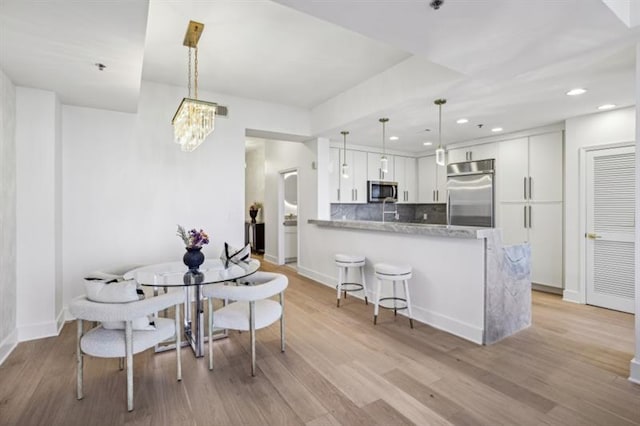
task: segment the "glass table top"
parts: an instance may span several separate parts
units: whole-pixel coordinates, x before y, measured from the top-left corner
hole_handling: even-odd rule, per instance
[[[143,286],[149,286],[166,287],[181,286],[202,285],[234,280],[242,278],[255,273],[260,267],[260,262],[254,258],[247,261],[241,261],[237,263],[228,262],[224,262],[220,259],[211,259],[204,262],[196,273],[190,272],[183,262],[169,262],[144,266],[128,271],[124,276],[125,279],[134,279]]]

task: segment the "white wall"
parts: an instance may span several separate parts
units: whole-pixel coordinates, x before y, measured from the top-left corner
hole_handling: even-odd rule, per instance
[[[10,352],[17,342],[16,322],[17,291],[16,270],[16,141],[15,137],[16,111],[16,95],[14,85],[0,68],[0,211],[0,364]]]
[[[635,141],[635,108],[627,108],[572,118],[565,122],[565,228],[564,232],[565,248],[564,254],[565,264],[564,299],[580,303],[585,303],[584,290],[584,275],[582,270],[579,246],[585,231],[580,228],[581,203],[579,191],[581,175],[579,164],[579,153],[581,148],[622,142]]]
[[[265,152],[264,141],[256,141],[250,150],[247,148],[245,159],[246,168],[245,173],[246,180],[245,185],[245,216],[246,220],[250,220],[249,212],[249,208],[255,201],[264,203],[265,193]]]
[[[317,183],[316,172],[312,168],[312,162],[316,160],[316,145],[315,141],[303,143],[283,141],[265,140],[265,200],[264,204],[265,238],[265,258],[272,262],[277,262],[279,249],[283,248],[284,241],[279,241],[278,228],[282,221],[284,213],[280,215],[281,206],[279,202],[280,172],[298,168],[298,218],[299,246],[312,243],[304,237],[309,225],[305,222],[309,219],[316,218],[316,201]],[[304,257],[300,256],[298,260],[299,264],[304,262]]]
[[[634,357],[630,363],[630,375],[629,380],[634,382],[640,384],[640,250],[637,248],[640,247],[640,233],[636,226],[635,241],[636,250],[635,255],[635,293],[636,297],[635,312],[635,352]],[[640,223],[640,155],[636,155],[636,183],[635,194],[636,198],[635,211],[635,219],[636,224]],[[640,42],[636,46],[636,73],[635,77],[636,87],[636,105],[640,105]],[[638,148],[640,141],[640,124],[635,129],[636,153],[640,152]],[[636,123],[640,123],[640,108],[636,108],[635,113]]]
[[[125,264],[180,260],[184,251],[183,245],[175,234],[176,224],[204,229],[210,234],[211,242],[203,251],[207,257],[218,256],[223,242],[241,245],[244,240],[245,198],[245,132],[247,128],[300,135],[309,134],[309,114],[307,110],[201,91],[200,98],[217,102],[229,107],[229,118],[217,118],[215,130],[196,151],[184,154],[174,142],[170,121],[186,89],[143,81],[137,115],[69,106],[63,106],[63,257],[64,303],[83,292],[82,277],[91,270],[121,267]]]
[[[17,218],[17,234],[21,237],[16,240],[17,252],[17,317],[18,337],[20,341],[47,336],[56,335],[62,323],[61,306],[56,301],[60,291],[60,257],[55,253],[60,244],[60,219],[55,212],[60,208],[59,155],[56,151],[58,129],[60,125],[56,111],[59,107],[56,94],[49,91],[19,87],[16,90],[16,100]]]

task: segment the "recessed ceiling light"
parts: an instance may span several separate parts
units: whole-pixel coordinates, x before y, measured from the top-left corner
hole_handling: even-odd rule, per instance
[[[423,145],[426,146],[431,146],[432,144],[432,142],[428,141],[427,142],[423,142]]]
[[[617,106],[614,104],[605,104],[598,107],[598,110],[607,110],[615,108]]]
[[[461,118],[456,121],[456,123],[461,124],[469,123],[468,122],[469,120],[465,118]]]
[[[586,93],[586,89],[582,88],[574,88],[567,92],[566,95],[571,96],[575,96],[580,95]]]
[[[503,128],[499,127],[494,127],[496,128],[492,128],[491,131],[494,132],[499,132],[503,131]]]
[[[399,140],[399,137],[397,136],[392,136],[389,138],[392,142],[393,141]]]

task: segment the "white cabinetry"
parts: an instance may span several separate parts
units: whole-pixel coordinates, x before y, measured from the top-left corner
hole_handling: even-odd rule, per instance
[[[341,150],[337,148],[330,148],[330,156],[329,175],[330,203],[340,203],[340,168],[342,159],[340,153]]]
[[[456,148],[448,150],[448,157],[447,164],[469,161],[474,161],[486,159],[496,159],[498,151],[497,143],[487,143],[485,144],[481,144],[460,148]]]
[[[347,179],[339,172],[340,186],[340,202],[345,203],[367,203],[367,153],[362,151],[346,150],[346,162],[349,167],[349,175]],[[342,154],[345,150],[340,150]],[[344,162],[344,155],[342,159]]]
[[[500,214],[498,226],[502,228],[505,244],[516,244],[526,240],[531,244],[532,254],[532,282],[551,287],[562,287],[563,199],[563,136],[561,131],[505,141],[499,143],[500,166],[496,168],[496,177],[498,181]]]
[[[298,250],[297,243],[297,226],[284,226],[285,247],[284,253],[285,255],[285,262],[291,262],[297,260],[297,254]]]
[[[434,154],[433,156],[422,157],[418,159],[418,189],[419,193],[418,198],[418,203],[446,203],[446,166],[437,165]]]
[[[416,159],[408,157],[394,156],[394,170],[395,180],[398,184],[398,203],[415,203],[417,200],[417,180]]]
[[[379,181],[394,181],[394,156],[386,154],[388,161],[388,173],[383,173],[380,167],[380,160],[383,154],[373,153],[367,153],[368,172],[367,174],[368,180]]]

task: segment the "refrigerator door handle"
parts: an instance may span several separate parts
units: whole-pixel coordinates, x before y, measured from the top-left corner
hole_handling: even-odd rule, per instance
[[[446,216],[447,216],[447,225],[450,225],[451,223],[451,219],[450,214],[451,216],[450,205],[450,198],[451,196],[449,190],[447,193]]]
[[[524,212],[523,210],[524,216],[524,220],[523,218],[524,223],[524,227],[526,230],[527,226],[527,206],[523,206]]]
[[[530,204],[529,207],[529,228],[532,228],[532,208]]]
[[[523,195],[525,201],[527,198],[527,178],[526,175],[523,179]]]
[[[529,198],[532,199],[532,179],[529,175],[529,186],[528,190],[529,194]]]

